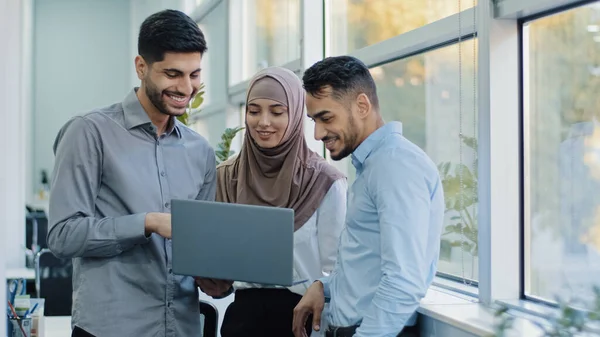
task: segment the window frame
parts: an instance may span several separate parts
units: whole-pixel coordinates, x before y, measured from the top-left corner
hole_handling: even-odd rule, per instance
[[[527,16],[520,17],[517,21],[519,32],[519,75],[520,85],[522,89],[520,95],[520,121],[521,155],[521,168],[520,172],[522,209],[523,209],[520,224],[520,249],[522,253],[520,288],[519,299],[547,306],[554,308],[558,308],[559,304],[555,301],[538,296],[526,294],[526,287],[527,279],[529,273],[527,267],[530,266],[527,246],[528,242],[529,233],[531,226],[527,212],[529,205],[529,198],[527,192],[528,183],[526,179],[528,167],[527,162],[526,153],[528,153],[528,136],[531,136],[527,132],[529,120],[526,114],[527,108],[528,83],[529,79],[524,70],[525,64],[529,62],[526,58],[525,42],[526,36],[525,32],[527,24],[536,20],[562,13],[571,10],[596,2],[600,4],[597,0],[580,0],[578,1],[563,1],[557,6],[543,6],[540,4],[539,10]],[[538,0],[539,3],[544,1]]]
[[[524,242],[524,161],[523,106],[522,23],[536,16],[547,15],[593,2],[589,0],[478,0],[476,7],[461,11],[461,40],[473,36],[477,37],[477,101],[479,177],[478,181],[479,271],[478,287],[465,287],[460,280],[454,280],[439,273],[434,282],[437,286],[476,297],[480,303],[487,304],[498,302],[518,304],[535,300],[524,295]],[[371,68],[458,42],[458,14],[454,14],[405,33],[348,53],[361,59]],[[327,20],[325,0],[300,0],[300,58],[283,66],[302,76],[304,69],[326,56]],[[244,104],[248,80],[231,85],[229,78],[231,64],[228,60],[225,89],[227,100],[224,105],[203,107],[204,112],[238,110]],[[229,14],[229,0],[206,0],[192,11],[194,19],[202,18],[220,2],[227,1],[227,14],[225,18],[229,30],[231,26]],[[311,141],[309,146],[327,158],[325,148],[319,142]],[[313,125],[306,118],[305,131],[307,141],[313,140]],[[227,42],[226,57],[230,61],[230,50]],[[477,23],[472,25],[474,15]],[[509,133],[515,137],[505,137]]]
[[[226,56],[228,60],[228,69],[232,68],[232,65],[235,64],[237,69],[239,67],[243,74],[245,70],[243,53],[239,53],[236,55],[233,53],[229,53],[229,41],[230,37],[229,33],[231,30],[231,0],[207,0],[205,1],[218,2],[227,1],[227,17],[225,19],[227,23],[227,39],[228,53]],[[304,0],[298,0],[300,5],[299,22],[299,41],[296,42],[300,45],[300,56],[284,64],[269,65],[272,66],[280,66],[285,67],[295,72],[300,72],[302,68],[302,49],[304,19],[303,18],[303,6],[305,2]],[[226,81],[230,90],[227,91],[231,94],[231,88],[234,88],[234,94],[242,90],[239,88],[246,88],[250,78],[243,78],[240,80],[232,81],[228,71]],[[246,18],[243,18],[242,25],[246,23]]]
[[[478,38],[478,26],[473,24],[478,7],[472,7],[410,31],[362,48],[346,53],[363,61],[367,67],[372,68],[432,51],[436,49],[455,44],[474,38]],[[433,284],[442,288],[451,289],[460,293],[477,297],[481,280],[475,281],[437,271]],[[346,174],[348,168],[335,162],[329,161]],[[480,254],[478,267],[481,274],[483,260]],[[324,48],[327,52],[324,57],[332,56],[328,48]],[[478,155],[481,155],[481,144],[478,149]],[[327,13],[324,13],[324,20],[327,20]],[[324,30],[328,30],[326,23]],[[478,66],[476,71],[480,71]],[[459,30],[459,21],[461,25]],[[453,282],[454,286],[449,281]]]

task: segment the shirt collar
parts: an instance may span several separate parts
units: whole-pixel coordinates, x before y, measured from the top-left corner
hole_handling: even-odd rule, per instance
[[[122,103],[124,114],[125,127],[129,130],[139,126],[146,125],[154,129],[150,130],[155,132],[155,127],[142,106],[136,94],[139,88],[135,87],[124,99]],[[174,130],[180,139],[182,136],[179,123],[181,123],[174,117],[170,117],[170,125],[165,134],[170,135]]]
[[[357,169],[362,166],[364,162],[368,157],[373,150],[377,148],[381,141],[391,134],[396,133],[402,134],[402,123],[397,121],[392,121],[385,124],[381,127],[376,130],[367,137],[354,151],[352,155],[352,163]]]

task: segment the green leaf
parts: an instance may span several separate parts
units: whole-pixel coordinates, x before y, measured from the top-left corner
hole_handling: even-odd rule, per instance
[[[203,90],[205,86],[204,83],[202,83],[197,93],[193,99],[191,103],[191,108],[195,110],[199,108],[203,102],[204,101],[204,97],[205,91]]]
[[[477,139],[473,137],[463,136],[465,135],[460,135],[460,137],[464,144],[470,148],[476,151],[478,146],[477,145]]]
[[[217,162],[220,163],[225,161],[235,153],[234,151],[230,150],[231,144],[237,133],[244,129],[244,127],[236,127],[234,128],[226,128],[223,132],[221,136],[221,142],[217,146],[217,150],[214,152],[217,158]]]
[[[200,92],[199,95],[195,96],[195,97],[192,101],[191,106],[194,110],[198,109],[200,107],[204,100],[204,97],[200,94],[204,94],[204,92]]]

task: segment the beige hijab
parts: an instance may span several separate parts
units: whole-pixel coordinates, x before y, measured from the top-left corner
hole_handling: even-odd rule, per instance
[[[344,175],[307,147],[303,127],[305,93],[300,80],[294,73],[284,68],[272,67],[261,71],[252,78],[249,86],[246,103],[257,98],[267,98],[280,101],[288,107],[288,125],[280,144],[274,148],[264,149],[256,145],[249,132],[246,132],[242,148],[238,156],[223,163],[217,169],[217,201],[291,208],[295,211],[295,230],[299,229],[313,214],[334,182]]]

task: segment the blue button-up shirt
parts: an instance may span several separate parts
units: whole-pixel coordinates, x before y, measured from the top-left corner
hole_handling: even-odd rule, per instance
[[[332,274],[322,280],[326,297],[330,298],[329,311],[325,313],[330,325],[339,326],[360,325],[354,337],[374,337],[395,336],[406,326],[414,325],[417,309],[436,273],[445,206],[442,185],[437,168],[425,152],[402,136],[402,125],[398,122],[389,122],[370,135],[353,153],[352,162],[356,170],[356,179],[349,191],[346,220],[346,226],[341,236],[337,262]]]

